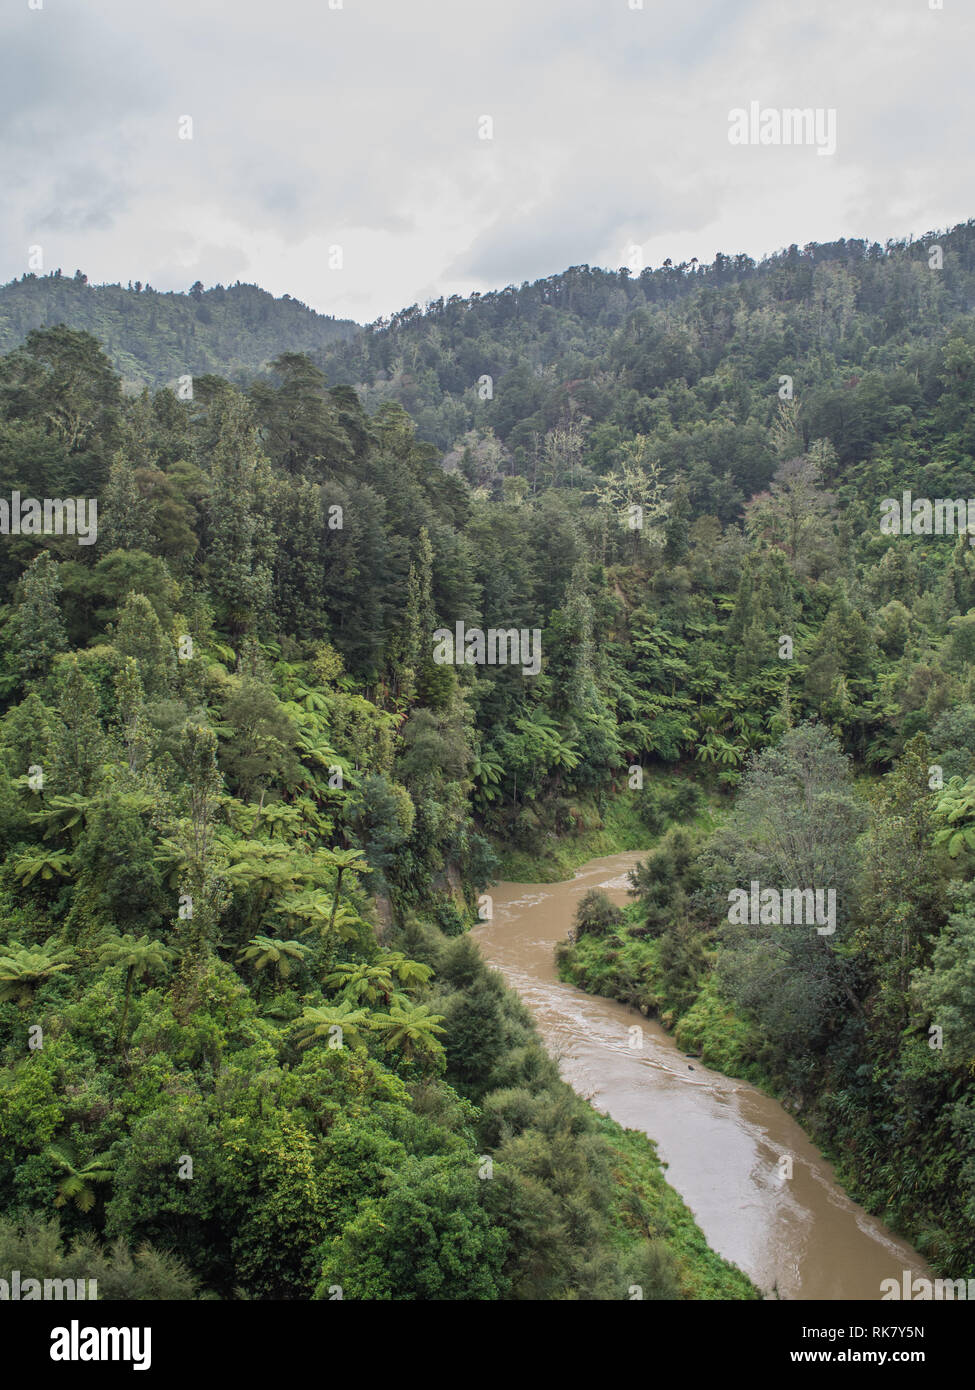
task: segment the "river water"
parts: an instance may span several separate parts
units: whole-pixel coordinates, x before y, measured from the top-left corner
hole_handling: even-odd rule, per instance
[[[921,1257],[849,1198],[837,1184],[831,1167],[783,1107],[745,1082],[723,1076],[686,1057],[662,1027],[625,1005],[580,991],[556,978],[553,946],[567,935],[580,894],[601,887],[618,905],[628,901],[628,872],[643,855],[632,852],[590,861],[570,881],[554,884],[500,884],[492,887],[493,918],[473,931],[486,960],[500,971],[530,1009],[550,1053],[557,1058],[563,1077],[582,1095],[627,1128],[642,1130],[655,1140],[670,1182],[689,1206],[712,1248],[743,1269],[766,1294],[792,1299],[878,1300],[884,1278],[902,1279],[902,1270],[933,1278]],[[643,1029],[640,1049],[629,1045],[634,1024]],[[784,1176],[783,1156],[792,1158],[792,1177]]]

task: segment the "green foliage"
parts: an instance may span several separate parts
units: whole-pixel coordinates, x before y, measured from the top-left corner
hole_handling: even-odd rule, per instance
[[[0,955],[0,1001],[11,1000],[25,1007],[31,1002],[38,987],[54,977],[73,968],[74,954],[72,950],[62,947],[56,940],[52,939],[42,945],[32,948],[13,940],[9,941]]]
[[[593,854],[652,840],[625,912],[589,893],[558,959],[566,977],[658,1015],[710,1063],[787,1093],[851,1172],[860,1192],[951,1267],[971,1266],[975,1181],[968,881],[975,865],[975,559],[965,537],[881,534],[877,510],[884,496],[962,496],[975,458],[972,225],[944,234],[945,274],[928,275],[922,245],[848,242],[634,274],[583,268],[490,295],[441,301],[358,331],[246,285],[173,295],[29,275],[0,293],[0,463],[4,490],[40,497],[99,495],[104,543],[11,535],[0,559],[5,644],[1,679],[0,1210],[27,1212],[0,1240],[33,1240],[52,1270],[87,1252],[111,1289],[272,1298],[345,1297],[587,1299],[753,1296],[747,1282],[708,1252],[645,1142],[598,1118],[561,1083],[521,1007],[485,969],[463,930],[501,862],[509,878],[556,875]],[[837,892],[837,933],[728,922],[728,893],[752,882]],[[434,662],[433,631],[457,623],[541,633],[541,669]],[[802,380],[801,401],[777,401],[781,371]],[[192,402],[163,385],[191,372]],[[497,389],[483,402],[474,383],[487,367]]]
[[[952,913],[931,954],[931,966],[917,973],[913,982],[917,1000],[929,1018],[943,1030],[943,1056],[948,1065],[970,1077],[975,1064],[975,927],[971,887],[967,886],[960,910]]]
[[[67,638],[59,601],[61,587],[58,566],[47,551],[41,550],[20,582],[13,612],[5,630],[5,639],[10,645],[10,654],[18,676],[23,681],[31,682],[48,675],[55,656],[67,648]]]
[[[62,1207],[72,1201],[83,1214],[89,1212],[96,1202],[95,1185],[111,1182],[112,1176],[112,1167],[107,1155],[95,1156],[83,1163],[72,1145],[62,1142],[48,1146],[46,1154],[52,1161],[60,1175],[57,1185],[57,1195],[54,1200],[55,1206]]]
[[[612,931],[622,920],[622,912],[615,907],[606,893],[598,889],[593,889],[586,892],[580,900],[574,915],[574,932],[577,939],[587,935],[600,936]]]
[[[409,1157],[398,1172],[391,1174],[382,1197],[368,1200],[326,1256],[316,1296],[328,1299],[331,1289],[339,1287],[344,1298],[399,1300],[497,1299],[507,1291],[503,1270],[506,1245],[503,1233],[492,1223],[482,1203],[482,1185],[474,1168],[441,1156]]]
[[[0,349],[9,353],[28,331],[49,323],[69,323],[92,334],[104,343],[115,368],[127,382],[161,386],[188,372],[200,378],[210,372],[258,371],[285,348],[311,352],[354,330],[353,323],[318,314],[287,294],[277,299],[254,285],[199,287],[187,294],[161,293],[147,286],[89,286],[86,277],[74,278],[56,273],[40,277],[30,274],[4,288],[0,301]]]
[[[145,1246],[134,1252],[119,1241],[103,1249],[90,1234],[75,1236],[67,1250],[58,1220],[30,1215],[22,1218],[0,1218],[0,1265],[7,1271],[20,1270],[22,1285],[26,1279],[85,1281],[86,1295],[95,1284],[99,1301],[184,1301],[200,1297],[197,1282],[181,1263],[164,1252]]]

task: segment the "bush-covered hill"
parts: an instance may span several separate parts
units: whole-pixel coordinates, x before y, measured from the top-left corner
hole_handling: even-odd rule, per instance
[[[307,1297],[346,1282],[368,1297],[618,1297],[625,1280],[656,1292],[743,1292],[735,1274],[691,1260],[674,1223],[626,1219],[653,1172],[562,1088],[524,1017],[460,937],[502,851],[541,857],[556,836],[584,838],[624,803],[653,836],[677,823],[642,871],[637,912],[574,947],[573,978],[661,1009],[720,1060],[774,1077],[827,1133],[852,1181],[956,1278],[971,1272],[974,1157],[971,884],[975,874],[975,559],[969,535],[881,529],[884,498],[968,498],[975,475],[975,317],[972,312],[971,224],[928,244],[795,249],[758,267],[742,262],[633,277],[575,270],[542,285],[418,311],[327,352],[324,371],[304,353],[283,351],[254,379],[195,373],[191,400],[166,389],[127,395],[97,340],[72,326],[35,330],[0,361],[0,498],[97,498],[98,540],[5,533],[0,551],[0,897],[0,1204],[15,1223],[119,1247],[118,1268],[141,1287],[176,1278],[222,1295]],[[838,893],[834,934],[728,930],[727,892],[756,878]],[[537,633],[540,665],[437,660],[437,643],[457,626]],[[412,1256],[419,1227],[449,1256],[452,1284]],[[706,844],[692,836],[705,798],[715,815]],[[157,1252],[148,1273],[129,1257],[143,1240]]]
[[[283,351],[319,352],[358,328],[354,323],[318,314],[287,294],[278,300],[255,285],[216,286],[205,290],[199,282],[186,294],[159,292],[143,284],[91,286],[80,270],[70,277],[57,271],[43,276],[31,273],[0,288],[0,352],[8,352],[20,345],[31,331],[61,324],[90,333],[99,340],[118,374],[130,388],[174,383],[180,376],[214,372],[235,380],[253,377]]]
[[[369,421],[350,390],[326,390],[306,359],[291,355],[250,399],[219,377],[201,377],[186,403],[167,390],[128,400],[94,339],[66,328],[38,332],[0,363],[0,443],[5,485],[37,497],[91,495],[100,502],[98,537],[5,535],[0,746],[0,1260],[26,1277],[98,1277],[103,1296],[329,1299],[631,1299],[756,1297],[748,1280],[707,1249],[689,1214],[665,1183],[652,1144],[599,1119],[560,1079],[523,1010],[461,933],[495,860],[470,802],[479,744],[469,683],[431,660],[429,639],[448,560],[461,596],[474,594],[463,534],[471,503],[463,484],[447,478],[395,404]]]

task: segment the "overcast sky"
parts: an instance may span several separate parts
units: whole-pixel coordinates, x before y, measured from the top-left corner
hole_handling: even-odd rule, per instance
[[[162,290],[247,280],[327,312],[364,321],[437,296],[503,287],[584,263],[618,268],[640,247],[646,264],[745,251],[757,257],[789,244],[853,235],[877,239],[922,234],[975,216],[972,168],[974,13],[972,0],[849,0],[642,0],[525,0],[341,0],[181,0],[27,0],[5,0],[0,16],[0,117],[3,123],[0,280],[28,270],[28,247],[42,246],[45,270],[82,268],[93,283],[140,280]],[[728,111],[754,101],[764,107],[836,108],[837,151],[823,158],[814,147],[732,146]],[[342,246],[343,268],[329,269],[329,247]],[[183,116],[193,117],[193,140],[178,138]],[[483,116],[493,120],[493,140],[478,138]]]

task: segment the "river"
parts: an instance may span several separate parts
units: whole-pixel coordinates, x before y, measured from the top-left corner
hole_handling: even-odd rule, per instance
[[[882,1281],[910,1269],[915,1276],[933,1277],[922,1258],[842,1192],[831,1167],[784,1108],[747,1083],[721,1075],[686,1057],[662,1027],[623,1004],[585,993],[558,980],[553,957],[554,944],[566,938],[580,894],[599,886],[618,904],[628,901],[628,872],[644,855],[630,852],[590,861],[568,882],[552,884],[499,884],[492,887],[493,917],[473,931],[484,957],[522,997],[566,1080],[591,1103],[628,1128],[642,1130],[655,1140],[669,1181],[687,1203],[712,1248],[743,1269],[766,1295],[792,1299],[878,1300]],[[640,1049],[629,1045],[634,1024],[643,1029]],[[792,1176],[786,1176],[782,1157],[792,1158]]]

